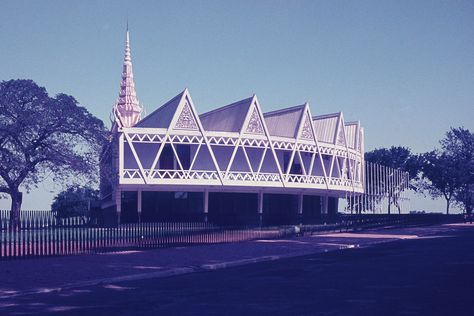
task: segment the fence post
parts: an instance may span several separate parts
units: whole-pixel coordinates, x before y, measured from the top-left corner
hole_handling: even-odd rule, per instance
[[[3,223],[4,221],[3,216],[3,212],[4,211],[0,210],[0,260],[3,259],[4,239],[4,232]]]

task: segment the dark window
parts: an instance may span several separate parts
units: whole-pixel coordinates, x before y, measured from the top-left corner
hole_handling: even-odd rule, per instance
[[[296,153],[294,159],[293,157],[293,162],[289,173],[292,174],[302,174],[302,171],[301,164],[295,159],[297,154]],[[284,168],[283,172],[286,173],[289,163],[291,157],[290,152],[284,152]]]
[[[173,151],[170,144],[166,144],[163,149],[159,160],[159,168],[162,169],[174,169],[174,162],[173,164],[174,156]]]
[[[138,221],[137,200],[137,192],[135,191],[122,191],[121,194],[121,222],[124,223],[129,223],[136,222]]]
[[[283,160],[284,162],[284,169],[283,171],[285,174],[288,168],[290,157],[290,153],[288,152],[284,152]]]
[[[290,171],[291,174],[302,174],[302,169],[301,164],[293,162],[292,167]]]
[[[191,161],[190,156],[190,146],[188,145],[177,145],[177,153],[182,166],[184,170],[189,170]]]

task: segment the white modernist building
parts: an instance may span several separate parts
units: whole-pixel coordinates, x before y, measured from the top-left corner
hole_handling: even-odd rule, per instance
[[[102,165],[111,167],[102,169],[102,187],[103,209],[113,209],[122,221],[153,220],[164,214],[203,214],[215,217],[237,219],[239,215],[265,217],[267,213],[269,221],[290,221],[297,216],[318,217],[336,211],[338,198],[343,198],[350,194],[364,193],[364,131],[359,122],[345,122],[342,112],[313,116],[309,103],[264,113],[256,95],[244,99],[199,115],[188,90],[183,91],[145,117],[136,95],[131,62],[129,36],[127,31],[124,63],[119,97],[112,111],[113,136],[109,145],[103,152]]]

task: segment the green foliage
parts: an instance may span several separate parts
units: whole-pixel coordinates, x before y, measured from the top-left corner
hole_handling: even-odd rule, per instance
[[[59,94],[54,97],[50,97],[44,88],[39,86],[31,80],[0,81],[0,192],[10,195],[12,199],[12,221],[18,218],[22,201],[20,189],[28,190],[34,187],[48,175],[52,175],[57,183],[73,182],[77,183],[85,180],[95,182],[98,172],[98,155],[107,135],[103,122],[91,114],[72,97],[64,94]]]
[[[433,151],[421,155],[422,159],[422,182],[420,182],[420,187],[426,192],[434,198],[443,197],[446,201],[446,212],[449,213],[450,204],[456,190],[459,186],[459,182],[457,174],[458,172],[454,163],[446,153],[437,151]]]
[[[367,162],[375,163],[379,165],[408,172],[412,179],[417,177],[419,173],[419,168],[417,156],[412,155],[410,149],[402,146],[393,146],[389,148],[381,148],[368,152],[366,152],[364,157]],[[388,207],[387,211],[390,213],[391,204],[395,205],[400,213],[400,209],[401,185],[397,188],[391,188],[393,189],[385,188],[388,182],[393,183],[397,183],[397,173],[390,172],[386,174],[387,181],[380,179],[376,179],[369,177],[364,181],[366,181],[365,185],[367,188],[376,186],[387,192],[390,203],[386,206]],[[411,188],[416,189],[416,182],[412,181]],[[363,201],[366,203],[373,203],[373,201]],[[365,208],[369,209],[370,205]],[[378,181],[375,183],[371,183],[374,181]]]
[[[433,198],[443,196],[447,203],[446,210],[448,214],[450,205],[453,197],[457,204],[463,207],[466,212],[471,213],[473,208],[474,198],[473,194],[474,178],[474,134],[468,130],[463,128],[452,128],[446,134],[445,138],[440,141],[441,149],[437,150],[421,155],[422,159],[422,172],[424,188]]]
[[[420,169],[420,162],[418,156],[412,154],[409,148],[400,146],[393,146],[389,148],[384,148],[376,149],[372,151],[365,153],[365,160],[371,162],[396,169],[400,169],[409,173],[410,178],[415,178],[419,175]]]
[[[399,146],[397,147],[393,146],[388,149],[384,148],[376,149],[372,151],[365,153],[365,160],[383,165],[388,167],[405,169],[407,162],[411,156],[411,152],[409,148]]]
[[[446,137],[440,142],[443,150],[452,161],[455,167],[456,171],[455,175],[457,179],[458,185],[454,195],[457,204],[461,206],[467,213],[471,213],[474,208],[474,134],[467,129],[460,127],[462,128],[451,128],[451,130],[446,133]]]
[[[471,214],[473,212],[474,208],[474,183],[466,183],[468,184],[463,184],[455,193],[455,197],[456,203],[462,207],[467,214]]]
[[[55,197],[51,206],[51,210],[56,217],[61,219],[71,217],[79,217],[90,218],[90,209],[99,202],[99,192],[89,187],[83,187],[73,186],[64,191],[61,192]]]
[[[419,156],[412,154],[409,148],[400,146],[393,146],[389,148],[381,148],[368,152],[366,152],[364,157],[366,161],[376,163],[380,165],[388,167],[402,170],[408,173],[411,180],[410,185],[411,189],[416,191],[419,189],[418,185],[418,181],[420,177],[421,167],[421,160]]]

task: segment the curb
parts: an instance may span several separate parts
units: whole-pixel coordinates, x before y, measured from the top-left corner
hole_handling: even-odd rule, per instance
[[[256,263],[274,261],[284,259],[311,255],[315,254],[354,248],[354,245],[349,245],[346,247],[342,247],[335,249],[321,249],[321,248],[308,251],[303,251],[278,255],[267,256],[231,261],[212,264],[204,264],[192,267],[182,267],[172,268],[167,270],[148,273],[136,274],[84,281],[66,284],[58,287],[38,288],[31,290],[17,292],[0,296],[0,299],[4,299],[37,294],[43,294],[62,291],[77,288],[130,281],[146,280],[156,278],[162,278],[187,274],[198,272],[211,271],[247,265]],[[355,248],[360,248],[357,244]],[[375,243],[366,246],[374,245]]]
[[[149,279],[154,278],[161,278],[191,273],[197,270],[193,268],[180,267],[156,272],[128,275],[87,281],[83,281],[72,283],[66,284],[62,286],[58,287],[40,288],[25,291],[21,291],[14,293],[0,296],[0,299],[4,299],[22,296],[37,294],[41,294],[55,292],[62,292],[60,291],[76,288],[92,286],[111,283],[120,282]]]
[[[70,289],[122,282],[143,280],[157,278],[162,278],[187,274],[206,271],[212,271],[241,266],[257,263],[275,261],[284,259],[311,255],[336,251],[351,249],[365,248],[385,243],[393,242],[401,239],[385,239],[371,242],[363,245],[355,244],[350,244],[342,245],[338,248],[317,248],[310,250],[295,252],[291,252],[279,255],[275,255],[258,257],[218,263],[205,264],[189,267],[183,267],[171,268],[166,270],[147,273],[136,274],[128,275],[70,283],[59,287],[39,288],[2,295],[0,295],[0,299],[7,299],[22,296],[55,292],[59,292]]]
[[[9,294],[1,295],[0,299],[4,299],[37,294],[43,294],[55,292],[59,292],[70,289],[122,282],[143,280],[157,278],[162,278],[187,274],[206,271],[212,271],[262,262],[274,261],[282,259],[309,255],[326,252],[329,250],[327,249],[316,249],[318,250],[290,253],[280,255],[266,256],[211,264],[204,264],[193,267],[182,267],[172,268],[167,270],[148,273],[136,274],[84,281],[66,284],[58,287],[38,288],[31,290],[21,291]],[[335,251],[341,249],[332,249]]]

